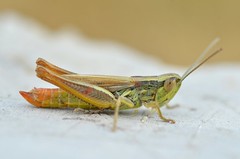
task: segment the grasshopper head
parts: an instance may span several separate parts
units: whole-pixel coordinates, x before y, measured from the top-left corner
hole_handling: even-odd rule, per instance
[[[155,99],[158,104],[160,107],[168,103],[175,95],[178,91],[181,85],[182,81],[181,82],[181,78],[178,74],[172,74],[174,73],[169,74],[166,74],[159,76],[158,81],[163,84],[158,88]]]
[[[158,104],[160,107],[168,103],[175,95],[178,91],[181,85],[182,81],[197,69],[203,64],[211,58],[217,54],[222,51],[222,48],[219,49],[214,52],[213,52],[208,55],[209,51],[219,40],[219,38],[216,38],[204,51],[200,56],[186,71],[181,77],[179,75],[175,74],[167,74],[159,76],[158,81],[160,83],[159,87],[160,86],[157,91],[155,99]]]

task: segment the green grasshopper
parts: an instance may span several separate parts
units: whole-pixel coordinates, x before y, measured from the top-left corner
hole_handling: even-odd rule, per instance
[[[60,88],[35,88],[29,92],[20,91],[20,94],[29,102],[37,107],[50,108],[78,108],[90,110],[102,110],[109,109],[114,110],[114,118],[112,131],[115,131],[117,127],[117,123],[119,110],[123,110],[137,108],[141,107],[143,105],[149,108],[156,109],[159,117],[166,122],[175,123],[174,120],[164,117],[160,109],[163,105],[168,105],[169,101],[173,98],[178,91],[184,79],[204,63],[223,49],[219,49],[207,56],[206,55],[212,47],[219,41],[217,39],[212,42],[195,63],[181,76],[174,73],[165,74],[158,76],[133,76],[129,77],[119,76],[93,75],[82,75],[71,72],[58,67],[40,58],[36,62],[37,66],[36,71],[38,77],[59,87]]]

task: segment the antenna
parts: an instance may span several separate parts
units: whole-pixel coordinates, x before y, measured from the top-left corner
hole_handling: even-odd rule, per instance
[[[220,41],[220,38],[215,38],[208,46],[203,52],[200,56],[186,71],[182,76],[181,82],[182,81],[193,72],[203,64],[209,60],[211,58],[223,50],[222,48],[219,49],[211,53],[207,56],[208,52],[209,54],[210,49]]]

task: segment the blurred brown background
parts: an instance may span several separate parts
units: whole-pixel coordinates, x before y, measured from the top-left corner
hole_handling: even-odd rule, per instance
[[[86,36],[93,39],[106,40],[112,40],[129,46],[157,58],[173,64],[188,65],[193,62],[196,58],[211,41],[217,36],[221,37],[221,42],[218,47],[223,47],[224,52],[216,57],[212,62],[221,61],[240,61],[240,49],[239,45],[240,39],[240,1],[236,0],[204,0],[200,1],[190,0],[150,0],[146,1],[140,0],[123,0],[119,1],[109,0],[28,0],[0,0],[0,11],[12,10],[33,18],[54,30],[66,26],[73,26],[77,28]]]

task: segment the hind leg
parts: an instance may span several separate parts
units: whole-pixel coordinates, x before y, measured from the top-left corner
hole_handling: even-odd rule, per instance
[[[58,75],[74,74],[76,73],[74,73],[69,71],[61,68],[57,66],[52,64],[45,60],[41,58],[38,58],[36,62],[37,66],[41,66],[47,69],[52,71],[54,73]]]

